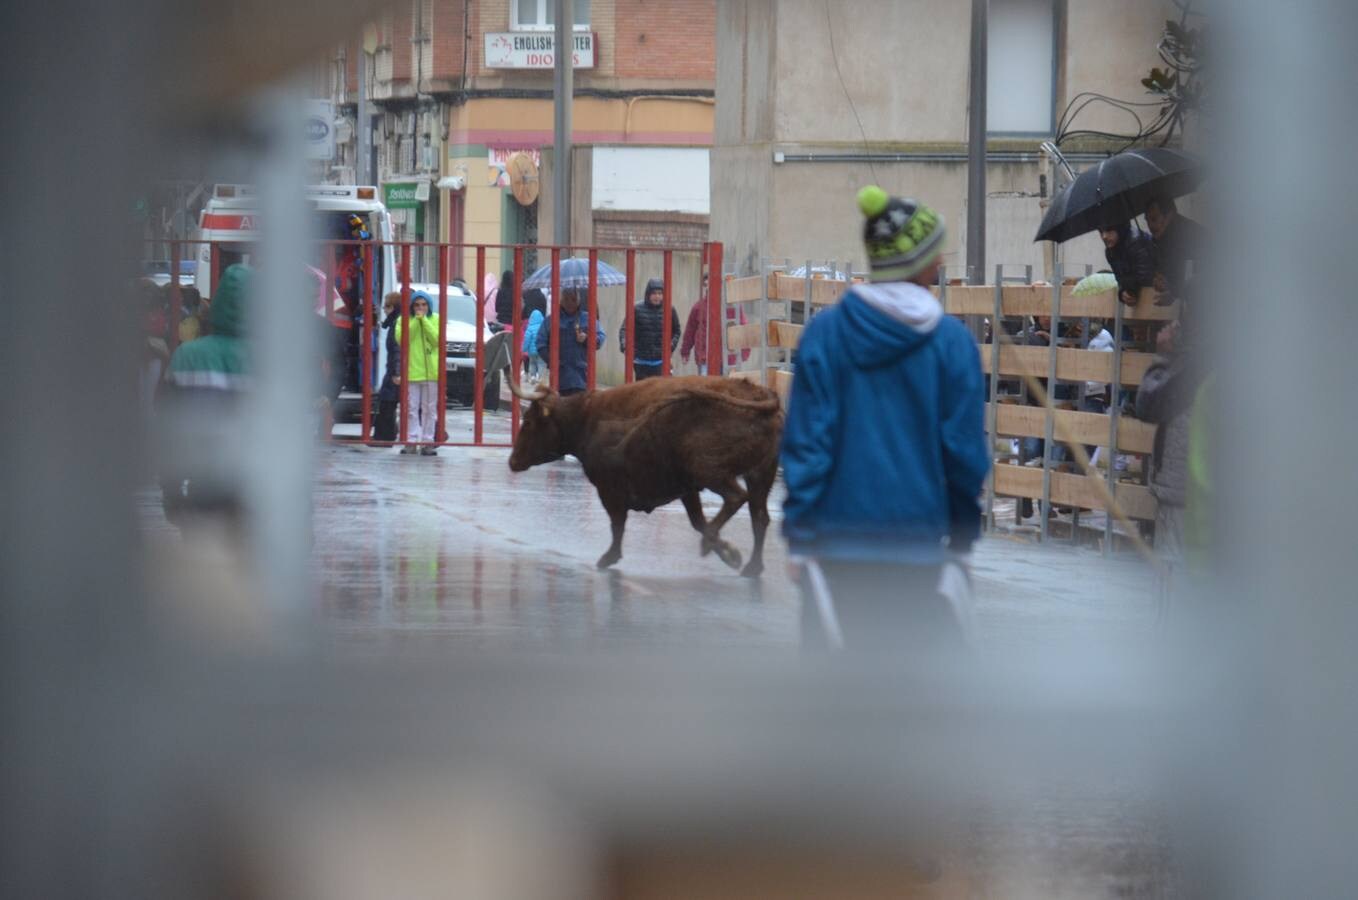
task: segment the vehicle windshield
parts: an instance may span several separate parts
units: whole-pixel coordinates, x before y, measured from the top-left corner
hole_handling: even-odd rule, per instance
[[[476,305],[474,300],[471,296],[449,294],[447,298],[448,308],[448,316],[451,321],[456,321],[475,326],[476,320]]]

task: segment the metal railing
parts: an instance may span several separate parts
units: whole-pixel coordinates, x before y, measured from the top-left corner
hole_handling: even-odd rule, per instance
[[[315,242],[318,279],[318,311],[334,325],[355,333],[344,356],[339,401],[349,387],[358,399],[361,434],[356,437],[325,430],[332,439],[357,441],[372,446],[410,445],[508,447],[519,432],[521,413],[519,402],[509,402],[509,442],[487,434],[487,383],[496,388],[495,376],[521,378],[523,362],[525,256],[530,251],[550,256],[549,309],[542,327],[548,327],[548,385],[562,386],[562,343],[558,316],[563,292],[562,265],[569,256],[582,256],[587,262],[587,284],[565,288],[583,293],[581,308],[588,338],[585,342],[585,390],[611,386],[600,382],[600,354],[607,343],[599,307],[601,290],[622,289],[622,376],[611,381],[625,385],[635,380],[636,326],[634,303],[640,300],[639,259],[663,277],[661,378],[674,375],[670,346],[676,339],[673,322],[676,310],[676,255],[700,276],[710,272],[717,288],[698,301],[708,303],[708,322],[722,322],[723,247],[718,243],[655,250],[613,246],[476,244],[367,240],[327,240]],[[438,303],[437,418],[433,441],[412,441],[409,379],[399,379],[399,415],[396,438],[381,441],[373,436],[374,402],[385,369],[386,353],[378,316],[379,305],[388,293],[399,292],[401,376],[409,371],[411,328],[411,258],[415,252],[434,253]],[[471,441],[451,440],[448,433],[449,381],[449,289],[464,266],[453,254],[474,255],[475,282],[467,288],[475,306],[473,363],[470,377]],[[178,280],[181,259],[204,258],[208,271],[195,274],[195,283],[208,301],[228,259],[225,247],[238,256],[240,243],[201,240],[149,241],[148,257],[168,258],[171,277],[166,289],[169,309],[167,343],[171,355],[178,346],[183,310],[183,289]],[[482,286],[486,283],[489,251],[512,257],[512,317],[501,332],[489,334]],[[601,254],[616,255],[623,266],[622,283],[600,284]],[[708,327],[702,336],[708,358],[721,359],[725,336],[722,328]],[[356,267],[357,277],[340,290],[338,258]],[[490,341],[496,341],[493,355],[487,354]],[[595,337],[602,328],[604,342]]]

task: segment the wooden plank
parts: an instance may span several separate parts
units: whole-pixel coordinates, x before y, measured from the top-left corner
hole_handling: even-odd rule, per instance
[[[1087,381],[1108,383],[1112,381],[1113,353],[1104,351],[1093,351],[1068,348],[1057,348],[1057,379],[1065,381]],[[1048,375],[1048,347],[1038,346],[1001,345],[1000,350],[1000,376],[1018,376],[1027,375],[1044,378]],[[1156,357],[1151,353],[1124,351],[1122,355],[1121,385],[1138,386],[1145,373]],[[990,344],[983,344],[979,347],[983,372],[989,373],[991,365]]]
[[[1002,289],[1002,314],[1006,316],[1049,316],[1051,311],[1051,285],[1005,285]],[[950,314],[992,316],[994,306],[994,285],[949,285],[944,309]],[[1075,296],[1072,287],[1066,286],[1062,289],[1061,308],[1063,319],[1084,318],[1114,319],[1118,301],[1113,291],[1089,296]],[[1155,293],[1147,287],[1134,307],[1123,306],[1123,320],[1171,320],[1178,317],[1178,304],[1162,307],[1154,304]]]
[[[762,323],[750,323],[742,325],[738,324],[728,325],[727,330],[727,348],[731,351],[759,348],[762,344],[764,331]]]
[[[789,401],[793,378],[793,372],[778,369],[770,369],[769,373],[771,377],[769,384],[779,396],[783,409],[787,410]]]
[[[1123,306],[1123,316],[1125,321],[1142,320],[1169,321],[1178,319],[1180,311],[1180,303],[1176,300],[1171,306],[1155,306],[1156,292],[1150,288],[1143,288],[1135,305],[1131,307]]]
[[[1109,434],[1109,415],[1057,409],[1055,413],[1058,439],[1064,433],[1069,435],[1075,443],[1107,447]],[[1045,437],[1045,410],[1040,407],[1002,403],[998,405],[997,430],[999,435],[1021,437]],[[1152,453],[1156,426],[1127,416],[1122,416],[1119,422],[1118,437],[1119,451],[1135,453]],[[987,422],[990,407],[987,403]]]
[[[1097,510],[1105,509],[1102,496],[1088,475],[1054,472],[1051,477],[1051,499],[1055,505]],[[1041,467],[1027,467],[1001,464],[994,468],[995,493],[1006,496],[1041,499],[1043,474]],[[1151,520],[1155,518],[1157,502],[1146,486],[1120,483],[1116,487],[1116,498],[1123,512],[1132,519]]]
[[[771,320],[770,325],[770,346],[792,349],[798,345],[804,329],[803,325],[790,323],[779,320]]]
[[[806,297],[806,279],[780,273],[776,273],[770,276],[769,290],[771,299],[795,301],[804,301]],[[812,278],[811,283],[811,301],[813,305],[831,305],[837,302],[849,287],[844,281]]]
[[[1005,285],[1002,289],[1002,314],[1006,316],[1049,316],[1051,309],[1051,286],[1044,284],[1029,285]],[[1084,317],[1113,320],[1118,302],[1113,291],[1087,296],[1074,296],[1073,285],[1063,285],[1061,303],[1063,320]],[[993,315],[994,285],[949,285],[945,307],[950,315]],[[1169,321],[1178,318],[1179,305],[1155,306],[1155,291],[1144,288],[1135,306],[1123,306],[1123,321]],[[805,301],[806,295],[806,279],[775,273],[769,276],[769,297],[775,300]],[[763,282],[759,275],[727,280],[727,303],[750,302],[762,298]],[[836,304],[850,285],[826,279],[812,279],[812,304],[819,306]],[[929,289],[936,297],[941,292],[935,287]]]
[[[726,287],[725,302],[729,304],[753,302],[763,298],[763,276],[747,276],[738,278],[730,277],[726,278]]]

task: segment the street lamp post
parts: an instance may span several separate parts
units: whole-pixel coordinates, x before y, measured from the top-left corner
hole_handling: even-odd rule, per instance
[[[568,245],[570,238],[570,163],[573,85],[573,0],[555,0],[555,24],[554,97],[555,101],[553,183],[553,243],[558,246]]]

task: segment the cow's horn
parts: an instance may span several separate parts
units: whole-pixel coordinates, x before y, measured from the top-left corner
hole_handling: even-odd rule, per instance
[[[513,378],[507,378],[509,389],[514,396],[522,400],[530,401],[535,401],[545,398],[548,393],[548,389],[543,386],[539,385],[534,392],[525,391]]]

